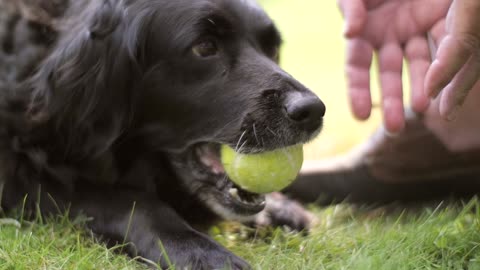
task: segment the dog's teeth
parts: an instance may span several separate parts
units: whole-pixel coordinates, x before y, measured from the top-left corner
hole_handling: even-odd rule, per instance
[[[243,202],[249,205],[254,205],[256,203],[254,198],[250,197],[251,196],[246,196],[243,200]]]
[[[236,199],[241,200],[238,193],[238,189],[236,188],[230,188],[229,191],[230,195]]]
[[[247,194],[243,196],[242,196],[237,188],[230,188],[229,190],[229,194],[235,199],[239,201],[244,204],[249,205],[256,205],[260,204],[261,205],[265,204],[265,201],[259,196],[251,196]]]

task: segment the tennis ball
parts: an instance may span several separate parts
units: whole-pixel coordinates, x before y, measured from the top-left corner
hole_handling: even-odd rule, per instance
[[[263,194],[281,190],[286,187],[294,181],[299,172],[303,162],[303,145],[297,145],[266,152],[251,154],[245,154],[239,153],[227,145],[221,145],[221,161],[227,174],[231,180],[241,188],[254,193]]]

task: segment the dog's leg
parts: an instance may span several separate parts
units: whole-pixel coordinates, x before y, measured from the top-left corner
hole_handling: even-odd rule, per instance
[[[275,192],[267,195],[266,206],[264,210],[258,214],[256,216],[253,224],[246,224],[258,227],[272,226],[277,227],[287,227],[292,230],[299,231],[308,231],[316,221],[316,217],[297,202],[278,192]]]
[[[154,262],[159,262],[162,268],[168,268],[172,264],[179,269],[221,269],[250,269],[246,262],[215,242],[207,236],[191,228],[172,208],[153,197],[149,198],[147,194],[131,194],[134,192],[96,192],[80,194],[80,199],[73,203],[72,207],[77,214],[81,212],[91,218],[88,225],[94,233],[101,235],[111,243],[128,243],[128,252],[133,256],[141,256]],[[162,250],[166,251],[164,255]]]

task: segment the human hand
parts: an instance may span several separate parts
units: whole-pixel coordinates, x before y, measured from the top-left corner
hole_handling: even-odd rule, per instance
[[[446,25],[447,33],[446,37],[442,39],[439,45],[436,57],[428,71],[425,80],[425,91],[428,96],[435,97],[440,94],[440,100],[439,109],[441,115],[449,120],[454,120],[458,111],[471,89],[475,87],[480,87],[479,78],[480,80],[480,15],[480,1],[476,0],[454,0],[448,13]]]
[[[434,40],[440,40],[445,33],[445,17],[452,0],[437,0],[433,5],[431,0],[338,0],[339,6],[345,18],[345,35],[347,39],[347,53],[346,72],[349,93],[352,110],[355,116],[360,119],[366,119],[370,116],[372,105],[370,89],[370,68],[374,51],[378,54],[379,76],[382,95],[382,105],[385,126],[387,130],[393,133],[401,131],[404,126],[404,110],[403,99],[402,70],[403,58],[408,61],[411,89],[412,105],[413,111],[422,112],[428,107],[429,101],[424,89],[424,79],[431,62],[431,56],[425,33],[432,33]]]

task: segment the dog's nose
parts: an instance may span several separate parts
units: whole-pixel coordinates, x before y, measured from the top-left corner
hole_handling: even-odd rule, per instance
[[[317,96],[312,93],[296,92],[288,92],[286,96],[284,103],[284,108],[287,116],[291,120],[299,124],[304,125],[307,129],[312,130],[318,128],[322,121],[323,116],[325,115],[326,109],[324,104]]]

